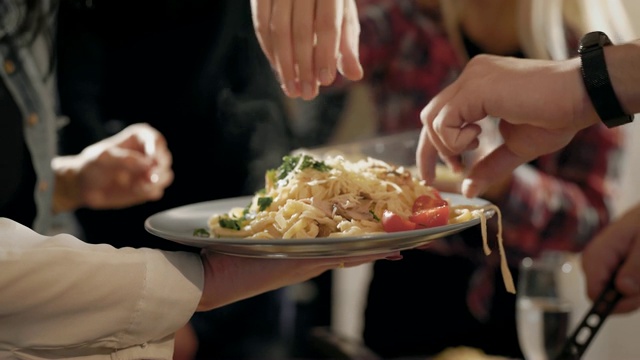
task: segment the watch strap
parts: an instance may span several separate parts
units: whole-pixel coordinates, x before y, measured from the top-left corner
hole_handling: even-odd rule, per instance
[[[588,95],[598,115],[607,127],[616,127],[633,121],[634,116],[625,113],[616,95],[611,83],[608,72],[604,55],[604,50],[603,46],[594,46],[581,52],[581,67],[582,75]]]

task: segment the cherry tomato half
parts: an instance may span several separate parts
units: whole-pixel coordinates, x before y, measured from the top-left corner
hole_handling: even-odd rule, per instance
[[[435,192],[435,198],[428,195],[421,195],[415,200],[412,209],[413,213],[409,218],[409,220],[417,224],[417,228],[428,228],[438,226],[446,225],[448,222],[450,210],[448,202],[440,197],[439,193]]]
[[[436,197],[432,197],[428,195],[422,195],[417,198],[414,202],[412,209],[413,214],[436,207],[448,206],[447,201],[442,199],[436,191]]]
[[[389,210],[384,211],[382,219],[382,223],[384,231],[389,232],[405,231],[424,228],[429,228],[448,224],[450,209],[448,202],[440,197],[439,193],[435,192],[435,197],[424,195],[418,197],[415,201],[412,208],[412,214],[408,219],[404,218]]]
[[[389,210],[385,210],[382,217],[382,224],[384,231],[389,232],[407,231],[416,229],[417,224],[410,221],[404,218]]]
[[[450,210],[448,204],[420,211],[413,214],[414,215],[409,216],[409,220],[417,225],[417,228],[429,228],[433,227],[446,225],[448,223]]]

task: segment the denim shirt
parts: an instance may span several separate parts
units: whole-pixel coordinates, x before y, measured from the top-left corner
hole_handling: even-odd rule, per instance
[[[56,99],[53,74],[50,68],[50,56],[54,14],[50,15],[49,22],[35,40],[24,46],[25,41],[16,36],[16,31],[26,14],[26,6],[23,0],[1,0],[0,5],[0,75],[22,115],[25,140],[31,154],[34,169],[38,180],[34,192],[37,213],[32,228],[39,233],[44,234],[49,230],[52,220],[52,202],[55,178],[50,164],[57,151],[57,132]],[[45,10],[50,10],[51,4],[48,0],[41,0]],[[2,156],[11,156],[11,154],[2,154]]]

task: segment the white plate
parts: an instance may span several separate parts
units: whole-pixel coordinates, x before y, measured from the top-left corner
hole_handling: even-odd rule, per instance
[[[147,218],[144,225],[148,232],[159,237],[194,247],[204,248],[227,254],[252,257],[269,257],[308,258],[354,256],[383,253],[414,248],[428,243],[436,239],[456,233],[480,223],[480,219],[474,219],[467,222],[425,229],[390,233],[377,233],[353,237],[295,239],[255,239],[233,238],[208,238],[194,235],[194,230],[201,228],[208,229],[208,219],[215,214],[226,213],[234,207],[244,207],[251,202],[251,196],[247,196],[197,203],[179,207],[157,213]],[[488,201],[478,198],[469,199],[457,194],[440,193],[452,205],[466,205],[481,206],[490,205]],[[486,211],[487,218],[493,216],[494,211]]]

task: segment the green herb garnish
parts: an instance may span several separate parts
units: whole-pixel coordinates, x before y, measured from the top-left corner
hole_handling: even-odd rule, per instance
[[[227,214],[220,216],[219,221],[220,227],[235,230],[240,230],[245,224],[249,220],[254,218],[255,214],[252,214],[250,210],[252,204],[251,202],[242,210],[242,216],[238,218],[236,217],[232,217]]]
[[[257,199],[257,203],[259,207],[259,210],[262,211],[266,210],[272,203],[273,202],[273,198],[271,197],[260,197]]]
[[[195,229],[193,233],[193,236],[204,237],[210,237],[210,235],[209,231],[203,228],[197,228],[199,229]]]
[[[294,156],[283,156],[283,163],[277,168],[276,173],[277,179],[280,180],[286,178],[289,173],[294,170],[300,161],[302,161],[299,167],[301,171],[308,168],[312,168],[318,171],[324,172],[328,171],[332,168],[324,163],[325,162],[315,160],[312,156],[306,155],[298,155]]]
[[[219,223],[222,228],[224,228],[236,230],[240,230],[242,226],[242,222],[246,220],[243,218],[237,219],[233,219],[227,216],[226,216],[219,218]]]

